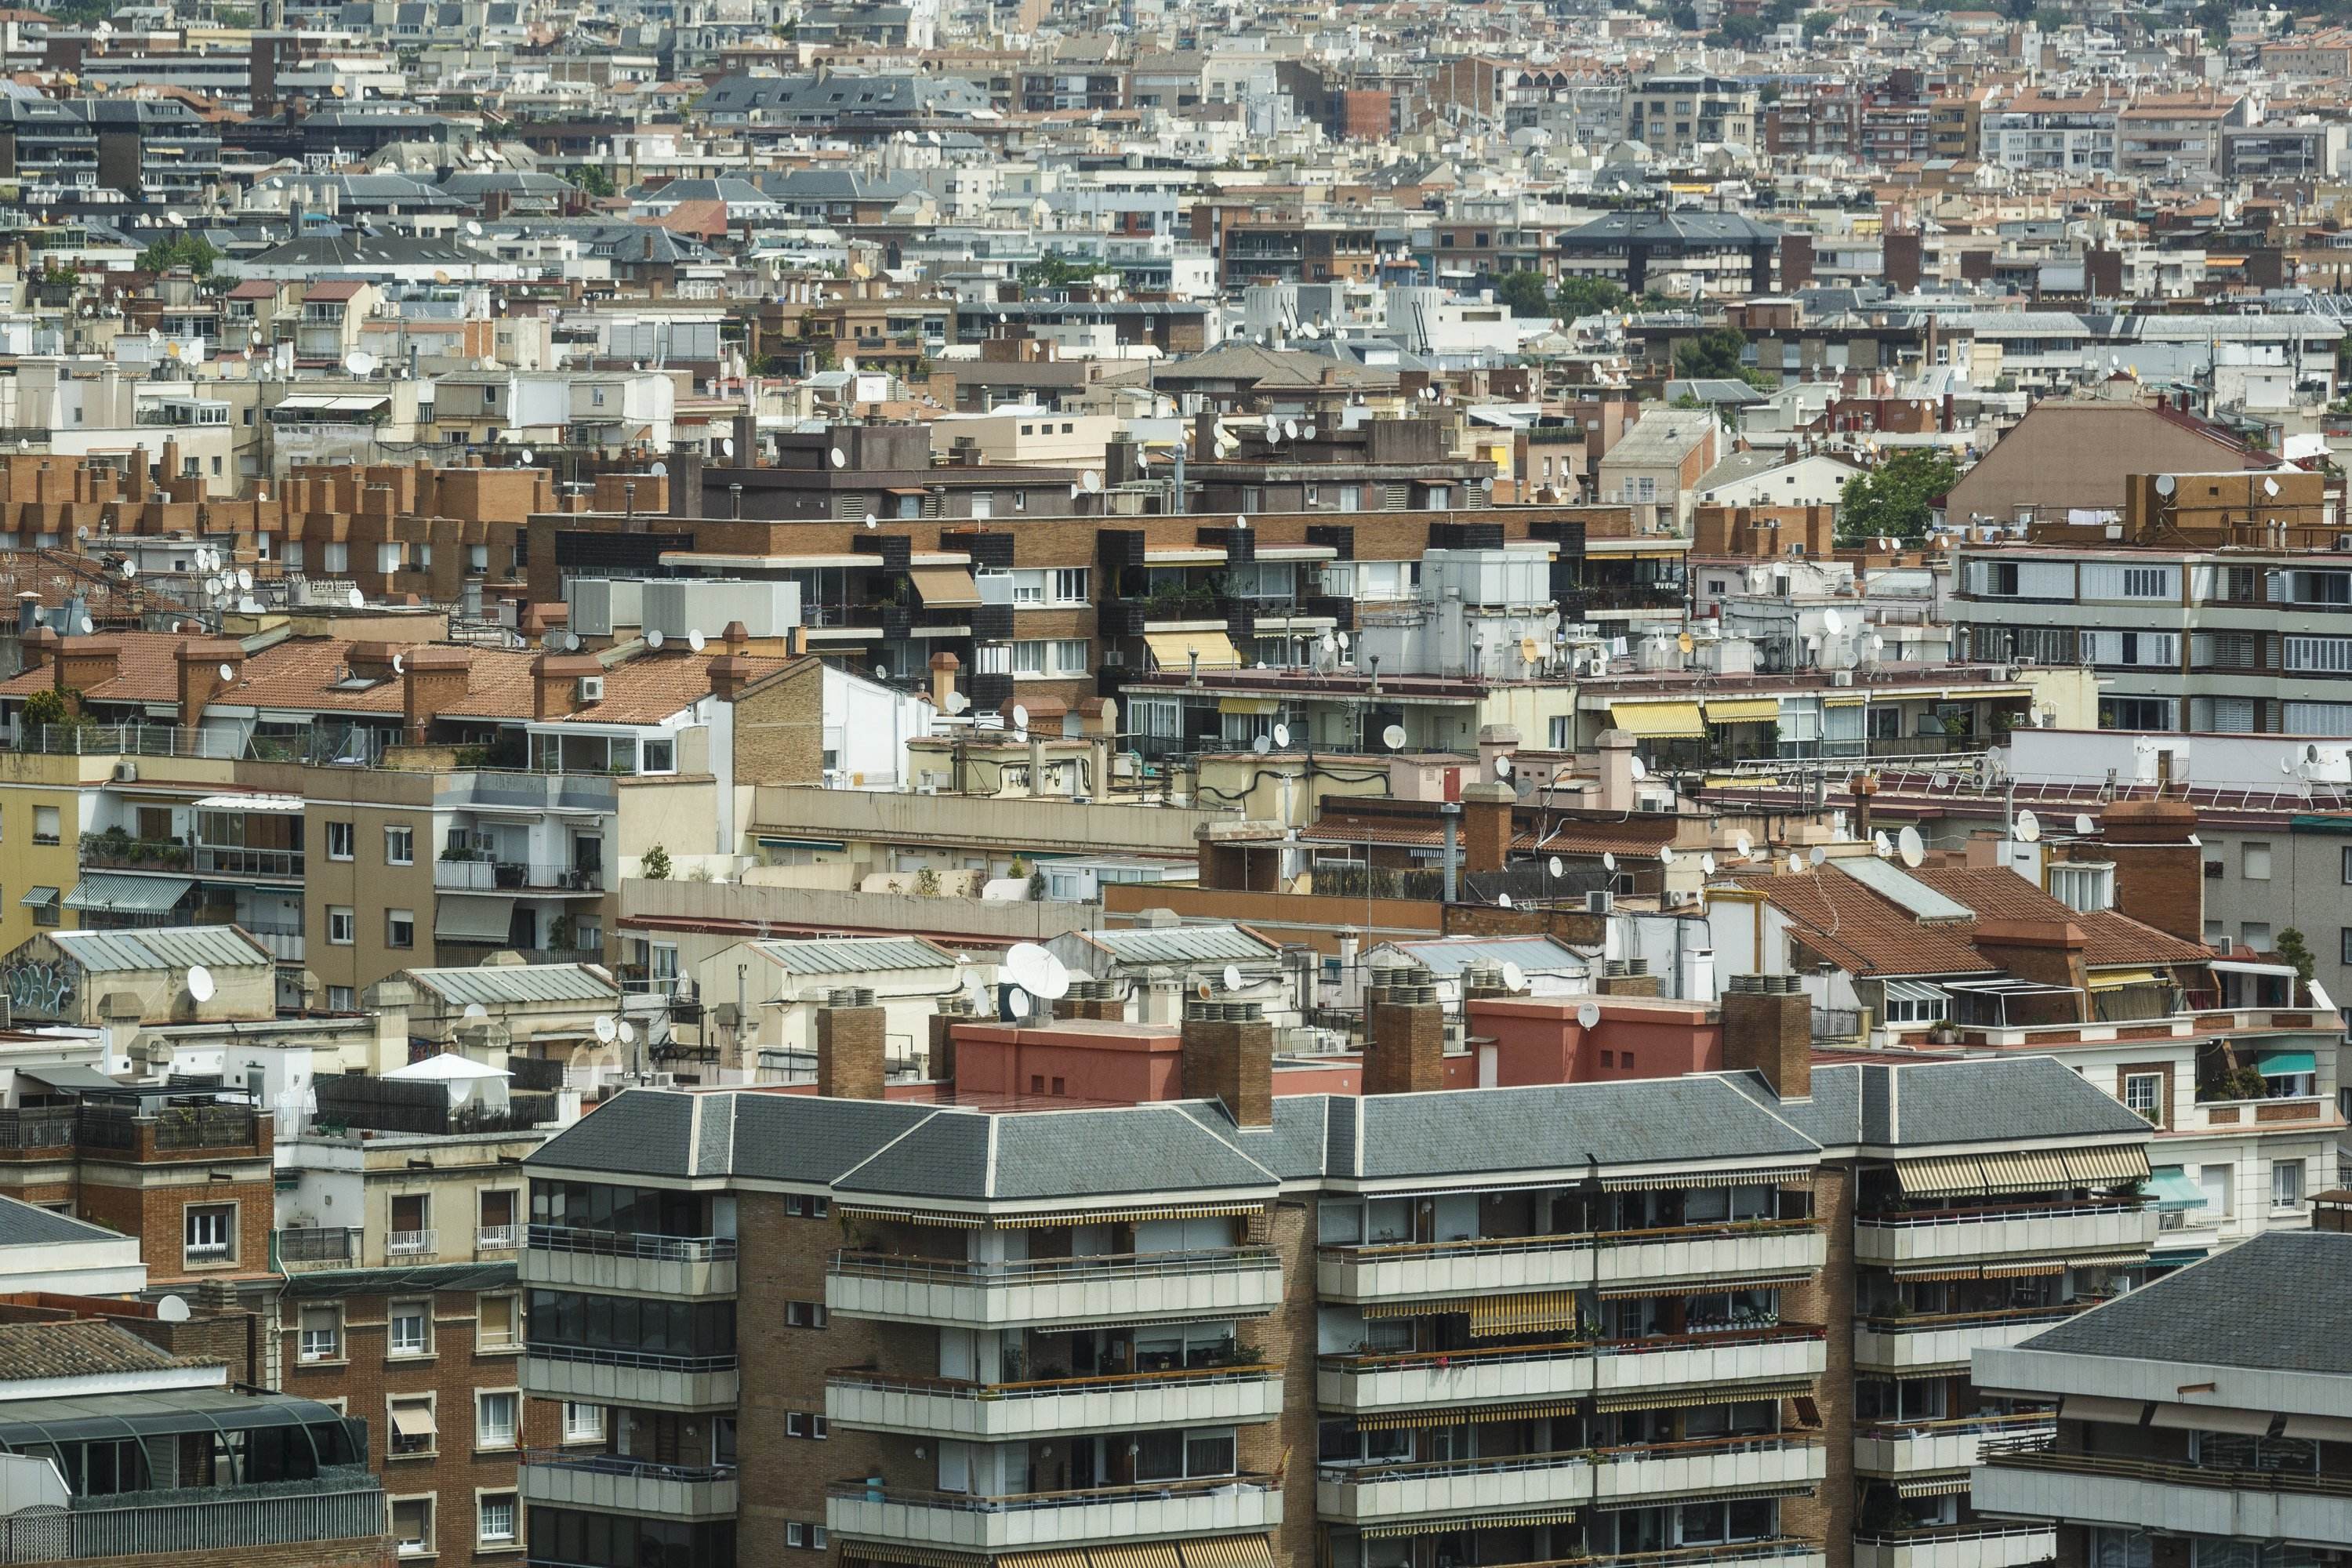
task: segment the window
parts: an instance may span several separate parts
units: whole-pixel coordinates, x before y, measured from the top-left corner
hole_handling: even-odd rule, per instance
[[[562,1405],[562,1440],[566,1443],[602,1442],[604,1433],[604,1409],[601,1405],[566,1401]]]
[[[2272,1168],[2272,1184],[2271,1205],[2273,1211],[2293,1211],[2302,1208],[2304,1194],[2305,1163],[2300,1160],[2273,1162]]]
[[[332,945],[352,945],[355,942],[355,912],[350,907],[330,906],[328,911],[328,941]]]
[[[2272,950],[2272,930],[2268,921],[2247,921],[2241,924],[2241,945],[2252,951],[2267,952]]]
[[[1089,603],[1090,570],[1085,567],[1054,569],[1052,575],[1052,595],[1055,602],[1065,605]]]
[[[516,1441],[519,1395],[512,1392],[488,1392],[477,1394],[475,1446],[478,1449],[511,1448]]]
[[[806,1434],[806,1415],[800,1412],[787,1412],[785,1430],[788,1437],[804,1437]]]
[[[184,1261],[188,1265],[235,1261],[237,1205],[232,1204],[217,1205],[190,1205],[184,1209]]]
[[[429,1348],[429,1309],[425,1303],[417,1300],[394,1303],[388,1315],[388,1352],[394,1356],[427,1354]]]
[[[304,1363],[331,1362],[341,1360],[341,1330],[339,1310],[331,1305],[305,1307],[301,1310],[299,1324],[299,1360]]]
[[[2150,1537],[2139,1531],[2103,1527],[2090,1530],[2086,1568],[2152,1568],[2152,1545]]]
[[[2268,842],[2248,841],[2242,846],[2242,877],[2251,880],[2269,880],[2272,876],[2272,847]]]
[[[394,1397],[389,1403],[388,1451],[393,1456],[415,1456],[434,1454],[437,1446],[437,1430],[433,1394]]]
[[[34,809],[35,823],[33,832],[33,839],[36,844],[55,846],[61,842],[61,834],[59,807],[37,805]]]
[[[392,1531],[401,1556],[432,1555],[431,1530],[433,1500],[430,1497],[396,1500],[392,1504]]]
[[[506,1348],[518,1343],[516,1299],[509,1296],[483,1295],[478,1300],[477,1347],[483,1349]]]
[[[415,836],[413,828],[406,826],[386,826],[384,830],[385,837],[385,863],[389,866],[406,866],[414,864]]]
[[[386,946],[392,949],[409,949],[415,946],[415,921],[413,910],[386,910]]]
[[[352,987],[344,985],[329,985],[328,990],[328,1010],[331,1012],[348,1013],[355,1011],[354,992]]]
[[[2227,1163],[2209,1163],[2199,1167],[2199,1183],[2204,1195],[2209,1218],[2217,1223],[2227,1223],[2232,1215],[2233,1167]]]
[[[486,1493],[478,1499],[478,1541],[483,1545],[512,1545],[517,1540],[517,1499],[514,1493]]]
[[[667,736],[659,738],[647,738],[642,742],[640,772],[644,773],[668,773],[676,771],[675,740]]]
[[[2124,1076],[2124,1101],[2126,1107],[2153,1124],[2163,1126],[2162,1103],[2163,1075],[2153,1073],[2128,1073]]]
[[[325,824],[327,855],[330,859],[350,861],[355,858],[355,826],[350,821],[330,821]]]
[[[822,1329],[825,1326],[826,1310],[823,1302],[802,1300],[790,1300],[785,1303],[785,1321],[787,1326],[794,1327]]]
[[[2123,596],[2133,598],[2161,598],[2169,596],[2169,573],[2164,569],[2126,567],[2123,574]]]

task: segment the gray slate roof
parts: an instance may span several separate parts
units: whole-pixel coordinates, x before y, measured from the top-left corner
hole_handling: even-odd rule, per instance
[[[2341,1301],[2345,1281],[2352,1277],[2352,1233],[2269,1231],[2143,1287],[2021,1342],[2025,1351],[2339,1375],[2352,1373],[2352,1342],[2343,1331],[2340,1311],[2327,1310]]]
[[[1274,1176],[1199,1121],[1174,1105],[1156,1104],[1122,1109],[991,1115],[941,1110],[834,1184],[837,1191],[969,1202],[1099,1197],[1235,1189],[1272,1189]]]
[[[0,1196],[0,1247],[36,1246],[124,1239],[117,1233],[63,1214],[54,1213],[12,1198]]]
[[[2145,1121],[2052,1057],[2035,1056],[1814,1066],[1810,1100],[1777,1100],[1760,1077],[1751,1074],[1727,1075],[1740,1090],[1825,1146],[1882,1152],[1979,1143],[2001,1148],[2049,1139],[2103,1140],[2146,1138],[2151,1131]]]

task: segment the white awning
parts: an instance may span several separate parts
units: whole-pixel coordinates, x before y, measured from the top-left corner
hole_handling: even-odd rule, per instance
[[[509,938],[515,898],[471,894],[442,893],[436,900],[434,927],[435,938],[465,942],[505,943]]]
[[[2217,958],[2210,962],[2210,968],[2215,972],[2284,977],[2294,977],[2297,972],[2292,965]]]
[[[252,794],[225,794],[203,797],[194,803],[194,809],[254,813],[299,814],[304,808],[304,800],[299,795]]]

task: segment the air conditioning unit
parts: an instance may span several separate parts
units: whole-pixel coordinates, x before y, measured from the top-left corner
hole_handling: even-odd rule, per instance
[[[131,783],[138,781],[137,764],[133,762],[126,760],[118,762],[113,771],[113,777],[116,782]]]
[[[1585,906],[1587,913],[1606,914],[1612,912],[1613,905],[1613,895],[1604,889],[1587,891],[1585,898]]]
[[[1840,687],[1852,687],[1854,683],[1854,672],[1850,669],[1838,669],[1831,672],[1831,685]]]
[[[583,703],[601,702],[604,696],[604,679],[601,676],[582,677],[578,683],[578,697]]]

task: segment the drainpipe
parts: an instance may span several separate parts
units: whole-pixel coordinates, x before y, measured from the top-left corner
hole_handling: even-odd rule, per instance
[[[1457,900],[1457,879],[1460,857],[1458,832],[1462,808],[1457,802],[1446,801],[1439,806],[1444,827],[1443,871],[1444,877],[1444,901],[1448,904]]]

